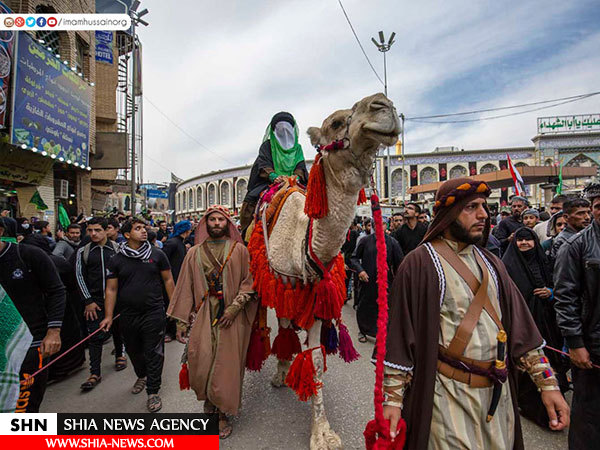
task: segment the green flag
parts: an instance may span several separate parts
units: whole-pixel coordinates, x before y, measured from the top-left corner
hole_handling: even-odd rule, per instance
[[[562,194],[563,186],[563,167],[562,160],[561,160],[559,172],[559,181],[557,187],[556,192],[558,195]]]
[[[31,199],[29,203],[36,205],[37,210],[39,210],[43,211],[48,209],[48,207],[44,202],[40,195],[38,190],[36,188],[36,190]]]
[[[70,219],[68,214],[62,203],[58,203],[58,219],[60,224],[64,231],[65,230],[66,230],[70,223]]]
[[[20,391],[19,374],[22,363],[32,341],[32,336],[29,330],[18,311],[11,300],[6,293],[2,286],[0,286],[0,316],[2,320],[0,324],[0,413],[13,413],[15,410]]]

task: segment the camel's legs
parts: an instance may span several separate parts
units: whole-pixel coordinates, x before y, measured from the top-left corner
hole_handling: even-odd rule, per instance
[[[310,443],[310,450],[326,450],[341,449],[342,445],[340,437],[332,430],[326,417],[322,391],[322,388],[317,390],[317,394],[311,398],[313,411],[312,418],[312,425]],[[313,348],[318,347],[312,351],[313,362],[316,372],[316,382],[322,382],[324,363],[323,356],[320,345],[321,321],[316,321],[312,328],[308,332],[308,347]]]
[[[285,379],[289,370],[292,361],[278,360],[277,366],[277,370],[272,379],[271,384],[275,387],[281,387],[286,386]],[[279,326],[286,328],[291,327],[291,321],[288,319],[281,318],[283,319],[278,319]]]

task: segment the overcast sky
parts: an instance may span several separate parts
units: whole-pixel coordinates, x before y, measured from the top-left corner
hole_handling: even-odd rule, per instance
[[[145,18],[151,25],[138,31],[143,45],[144,96],[144,179],[148,182],[170,181],[169,170],[182,178],[253,162],[266,127],[273,114],[284,109],[297,117],[306,159],[315,154],[305,134],[307,127],[320,124],[334,110],[351,107],[355,101],[384,89],[369,67],[348,26],[337,0],[216,0],[143,0],[140,9],[148,8],[150,12]],[[600,91],[600,8],[597,0],[563,1],[452,1],[426,0],[414,1],[342,0],[348,14],[374,66],[383,79],[383,58],[369,39],[380,30],[397,33],[396,42],[388,54],[388,92],[399,113],[412,117],[511,105]],[[438,146],[455,146],[467,149],[530,145],[536,130],[536,117],[556,115],[600,112],[600,96],[550,109],[507,118],[464,124],[424,124],[406,121],[406,153],[431,151]],[[196,139],[196,143],[166,120],[150,102]]]

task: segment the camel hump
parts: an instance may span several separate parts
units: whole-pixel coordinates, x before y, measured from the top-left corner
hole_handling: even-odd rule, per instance
[[[268,236],[270,236],[272,231],[280,216],[282,210],[287,200],[294,194],[306,198],[306,191],[297,185],[289,185],[286,183],[282,188],[277,191],[267,207],[266,213],[265,215],[268,232]]]

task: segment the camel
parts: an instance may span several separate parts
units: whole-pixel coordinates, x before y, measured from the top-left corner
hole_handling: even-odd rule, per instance
[[[301,366],[305,362],[314,373],[313,383],[305,393],[296,392],[301,399],[310,399],[312,403],[311,449],[337,449],[342,447],[341,439],[331,428],[326,416],[322,392],[322,373],[326,370],[325,351],[320,351],[322,317],[315,317],[318,289],[314,287],[325,278],[326,270],[320,270],[314,261],[319,261],[326,269],[331,267],[331,282],[339,294],[329,326],[334,318],[340,328],[341,310],[345,296],[343,259],[338,255],[354,216],[359,192],[369,185],[377,152],[381,145],[390,146],[396,143],[400,128],[399,119],[392,102],[379,93],[362,99],[351,108],[337,111],[325,119],[321,126],[308,128],[311,143],[320,149],[322,168],[326,186],[327,212],[322,218],[311,218],[304,212],[308,196],[302,190],[286,185],[287,193],[280,202],[276,217],[267,231],[266,205],[257,211],[256,224],[249,245],[252,261],[251,267],[255,280],[255,288],[261,297],[264,306],[276,306],[280,336],[286,333],[293,335],[292,323],[308,331],[307,350],[301,353],[297,342],[295,353],[300,353],[292,365],[291,358],[278,358],[277,370],[271,382],[274,386],[293,385],[295,378],[296,388],[301,390],[308,380],[299,381],[300,373],[306,372]],[[278,337],[273,344],[273,352],[278,356],[276,349]],[[335,150],[329,144],[336,141]]]

